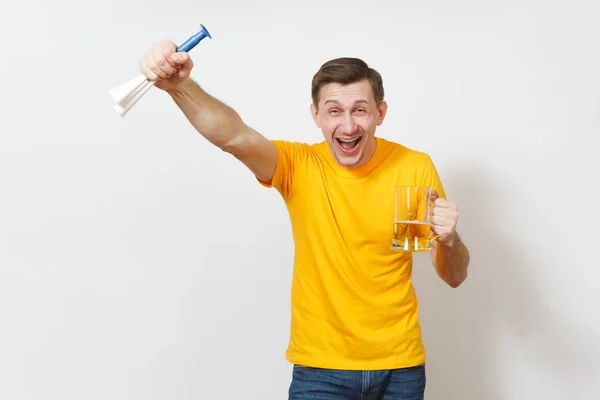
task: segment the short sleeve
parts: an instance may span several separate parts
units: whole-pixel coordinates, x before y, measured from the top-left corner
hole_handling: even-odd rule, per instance
[[[276,146],[278,158],[273,178],[268,182],[256,178],[261,185],[268,188],[275,188],[285,198],[289,197],[292,191],[294,180],[294,173],[302,153],[302,144],[300,143],[281,140],[272,140],[271,142]]]
[[[426,156],[425,162],[423,168],[423,173],[421,179],[421,185],[430,187],[438,192],[441,198],[446,198],[446,194],[444,188],[437,170],[430,156]]]

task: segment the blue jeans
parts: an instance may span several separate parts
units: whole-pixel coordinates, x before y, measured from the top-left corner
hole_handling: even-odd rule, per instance
[[[387,370],[366,371],[336,370],[294,365],[291,384],[289,390],[289,400],[315,400],[319,399],[328,400],[423,400],[426,383],[425,365],[407,368]]]

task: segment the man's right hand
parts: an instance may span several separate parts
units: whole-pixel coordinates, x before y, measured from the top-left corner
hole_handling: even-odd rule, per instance
[[[187,52],[177,52],[177,46],[172,42],[167,40],[156,44],[140,59],[140,70],[147,79],[155,82],[155,86],[167,92],[183,112],[189,121],[200,134],[223,151],[231,154],[244,163],[261,181],[268,182],[272,179],[278,162],[278,153],[274,144],[259,133],[245,124],[236,111],[219,100],[207,93],[189,77],[194,64]]]
[[[187,52],[176,52],[177,45],[168,39],[160,43],[155,43],[151,49],[140,59],[139,66],[142,74],[150,81],[155,81],[155,86],[166,91],[176,88],[189,77],[194,64]]]

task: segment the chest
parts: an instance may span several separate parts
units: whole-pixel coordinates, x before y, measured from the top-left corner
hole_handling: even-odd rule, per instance
[[[400,182],[406,182],[400,171],[389,171],[385,174],[373,174],[365,177],[355,178],[344,177],[322,171],[317,174],[306,170],[301,187],[305,189],[297,192],[293,204],[294,222],[297,228],[309,232],[318,232],[332,239],[338,239],[352,247],[381,252],[388,252],[390,247],[393,233],[394,203],[395,197],[394,186]]]

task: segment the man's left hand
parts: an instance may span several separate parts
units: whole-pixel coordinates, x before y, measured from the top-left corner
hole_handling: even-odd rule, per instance
[[[456,227],[459,216],[457,204],[446,199],[440,198],[439,194],[436,190],[432,189],[431,199],[433,204],[431,221],[432,223],[432,228],[435,234],[439,235],[439,241],[452,241],[456,236]]]

